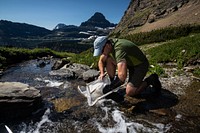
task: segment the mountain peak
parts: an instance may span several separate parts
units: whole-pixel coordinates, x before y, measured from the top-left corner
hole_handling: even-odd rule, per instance
[[[89,20],[96,20],[94,19],[102,20],[106,20],[105,16],[101,13],[100,12],[96,12]]]
[[[66,25],[62,23],[58,23],[60,24],[57,24],[55,28],[54,29],[54,30],[59,29],[66,27]]]
[[[81,23],[81,25],[79,26],[84,27],[99,27],[104,28],[109,27],[113,27],[116,25],[114,24],[109,22],[102,13],[98,12],[96,12],[93,16],[86,21]]]

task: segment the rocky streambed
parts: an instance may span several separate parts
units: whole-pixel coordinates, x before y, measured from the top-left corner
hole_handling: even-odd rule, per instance
[[[77,85],[85,85],[85,80],[89,81],[95,79],[98,75],[98,71],[92,70],[87,66],[78,64],[69,64],[57,70],[53,70],[51,69],[55,63],[55,59],[50,59],[41,66],[39,61],[33,60],[16,65],[4,72],[0,79],[1,82],[19,82],[30,85],[40,91],[44,104],[38,111],[34,111],[32,115],[19,120],[1,121],[0,124],[3,129],[5,124],[14,132],[24,133],[26,132],[30,133],[35,132],[53,132],[57,133],[62,132],[110,132],[176,132],[198,132],[200,129],[200,83],[198,78],[194,78],[192,74],[185,70],[178,74],[177,75],[178,70],[174,67],[168,67],[164,68],[167,76],[163,77],[159,77],[162,83],[162,90],[160,95],[156,95],[153,93],[154,89],[149,89],[142,93],[142,95],[135,97],[126,97],[124,102],[120,104],[108,99],[102,100],[96,105],[92,107],[88,106],[86,98],[81,95],[77,90]]]

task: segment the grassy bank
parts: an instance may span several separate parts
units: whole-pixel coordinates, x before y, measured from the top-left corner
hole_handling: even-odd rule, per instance
[[[0,68],[4,68],[12,64],[18,63],[26,60],[35,59],[39,57],[50,56],[52,56],[58,58],[70,57],[74,55],[75,54],[63,52],[57,52],[50,49],[44,48],[46,49],[38,49],[40,48],[32,49],[16,48],[14,48],[0,47]]]
[[[149,61],[151,62],[149,63],[155,67],[149,69],[151,73],[155,72],[160,75],[163,74],[164,74],[163,68],[157,64],[160,63],[164,63],[172,62],[176,64],[178,70],[183,70],[181,69],[185,66],[198,65],[198,61],[200,58],[200,33],[198,34],[196,34],[190,35],[186,37],[182,37],[178,39],[172,40],[162,43],[157,43],[140,46],[143,50],[147,56]],[[200,69],[197,67],[193,72],[195,75],[199,77],[200,75]],[[143,47],[147,47],[150,46],[150,48],[145,48]]]
[[[184,37],[171,41],[165,43],[165,44],[152,48],[151,48],[144,52],[149,55],[148,57],[151,63],[160,63],[165,62],[163,63],[170,62],[176,62],[179,68],[183,67],[185,65],[195,65],[195,60],[196,60],[200,59],[200,34],[194,34],[186,37]]]

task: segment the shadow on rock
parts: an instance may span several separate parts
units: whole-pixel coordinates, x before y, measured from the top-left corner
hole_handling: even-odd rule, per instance
[[[145,91],[139,95],[133,98],[128,98],[128,104],[134,106],[133,110],[132,108],[132,113],[144,113],[148,111],[155,110],[163,109],[168,108],[175,106],[178,102],[178,96],[171,92],[165,89],[162,89],[160,93],[156,93],[151,90],[152,88],[147,91]]]

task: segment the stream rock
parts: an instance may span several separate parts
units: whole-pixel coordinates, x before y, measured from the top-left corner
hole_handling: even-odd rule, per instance
[[[0,82],[0,108],[1,106],[0,113],[0,121],[12,119],[24,118],[30,115],[35,111],[38,110],[41,106],[42,101],[40,91],[34,88],[35,87],[30,87],[29,85],[18,82]]]
[[[66,59],[61,59],[63,60],[57,60],[52,67],[52,70],[57,70],[61,68],[66,64],[70,63],[70,61]]]
[[[83,73],[83,80],[85,81],[89,81],[87,82],[95,80],[96,77],[98,77],[99,73],[97,70],[92,69],[90,70],[89,70]]]
[[[82,79],[86,81],[90,80],[91,81],[95,79],[97,76],[98,78],[99,72],[96,70],[92,69],[91,70],[89,66],[81,64],[75,63],[69,63],[65,65],[61,68],[56,70],[55,69],[53,70],[49,73],[51,76],[55,76],[57,77],[67,79],[65,78],[72,79]]]

